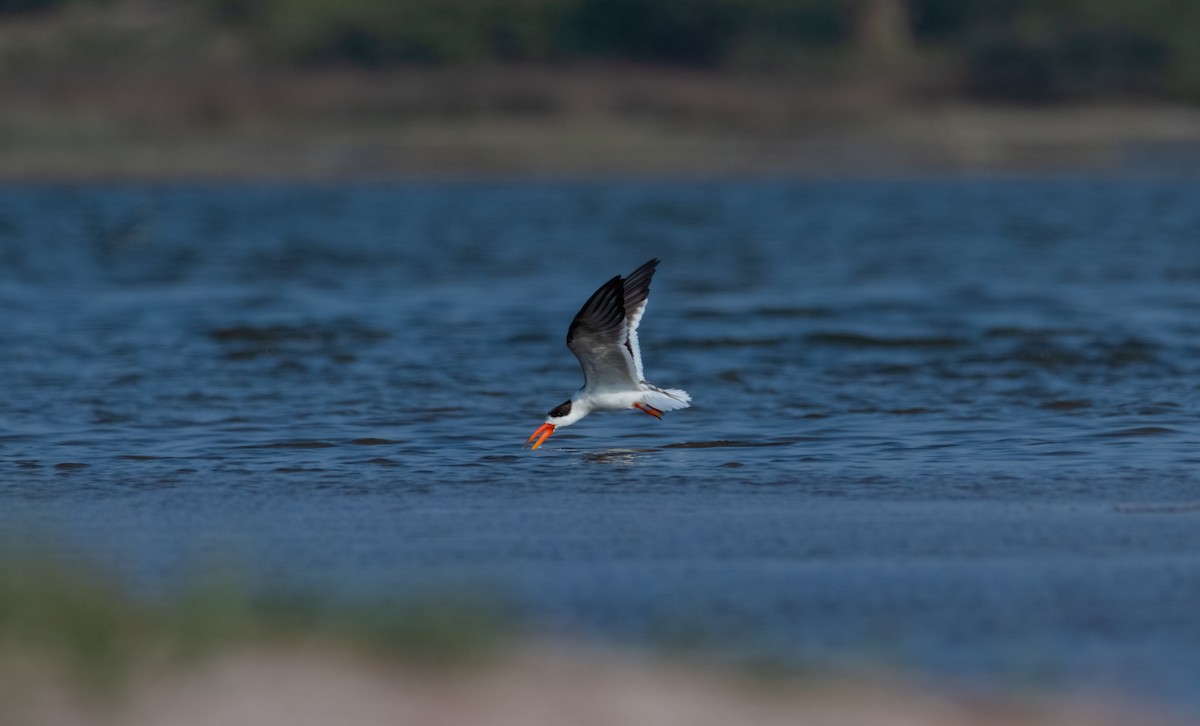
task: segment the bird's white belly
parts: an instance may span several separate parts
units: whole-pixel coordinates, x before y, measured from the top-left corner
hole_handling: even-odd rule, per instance
[[[612,411],[628,409],[632,407],[634,403],[641,401],[642,391],[627,390],[623,391],[613,391],[587,394],[592,411]]]

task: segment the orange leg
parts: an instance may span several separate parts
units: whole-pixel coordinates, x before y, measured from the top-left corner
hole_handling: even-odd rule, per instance
[[[642,411],[661,420],[663,413],[661,410],[646,404],[634,403],[633,407]]]

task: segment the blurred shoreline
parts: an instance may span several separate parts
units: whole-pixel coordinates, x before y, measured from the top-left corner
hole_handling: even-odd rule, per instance
[[[390,661],[326,643],[303,642],[232,648],[191,664],[132,672],[118,689],[99,692],[80,687],[36,661],[0,669],[22,687],[0,711],[20,723],[71,724],[183,725],[273,723],[305,724],[354,723],[359,725],[413,723],[549,726],[578,723],[668,726],[703,724],[921,724],[925,726],[1119,726],[1127,724],[1183,725],[1192,722],[1179,714],[1115,703],[1102,696],[1052,695],[1033,691],[949,688],[880,673],[807,675],[742,671],[578,647],[523,647],[478,663],[446,664]]]
[[[558,0],[509,5],[477,0],[438,4],[378,0],[259,3],[238,0],[15,0],[0,3],[0,180],[328,180],[529,177],[887,176],[918,173],[1078,173],[1194,176],[1200,169],[1200,58],[1184,29],[1197,11],[1126,1],[1098,7],[1065,8],[1049,3],[1000,9],[986,2],[941,4],[883,0],[832,0],[803,4],[722,0],[693,4]]]
[[[0,559],[0,724],[127,724],[394,724],[399,723],[553,725],[579,723],[669,726],[676,724],[874,724],[1076,726],[1195,723],[1192,713],[1087,686],[1019,676],[987,681],[934,675],[851,654],[823,663],[791,664],[770,657],[691,645],[634,647],[549,637],[505,617],[497,602],[467,598],[395,599],[356,607],[292,594],[256,595],[220,569],[153,603],[135,596],[90,564],[48,556],[42,546],[38,554]]]
[[[1200,169],[1200,108],[1165,104],[991,105],[959,100],[917,100],[865,82],[824,85],[796,78],[608,65],[558,68],[531,66],[457,68],[237,70],[162,68],[50,72],[0,79],[0,90],[8,101],[0,111],[0,181],[207,180],[349,180],[507,178],[838,176],[860,177],[960,173],[1194,176]]]

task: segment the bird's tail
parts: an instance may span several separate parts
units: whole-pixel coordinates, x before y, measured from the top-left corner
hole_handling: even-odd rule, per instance
[[[690,406],[691,396],[685,391],[678,389],[663,389],[647,384],[647,389],[644,396],[644,402],[648,405],[665,412],[686,408]]]

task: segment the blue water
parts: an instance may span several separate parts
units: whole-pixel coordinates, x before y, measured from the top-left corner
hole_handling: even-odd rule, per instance
[[[806,663],[869,662],[997,684],[1106,691],[1200,708],[1200,186],[1158,181],[927,179],[889,182],[529,183],[357,185],[11,186],[0,188],[0,520],[10,550],[49,539],[60,552],[96,563],[141,589],[179,584],[213,561],[235,562],[253,587],[363,599],[467,592],[505,602],[531,630],[644,644],[698,642],[715,652],[758,652]],[[637,412],[597,415],[556,434],[536,453],[520,448],[542,417],[580,385],[578,367],[563,343],[570,317],[598,284],[653,257],[662,259],[641,333],[648,379],[692,393],[695,407],[656,420]]]

